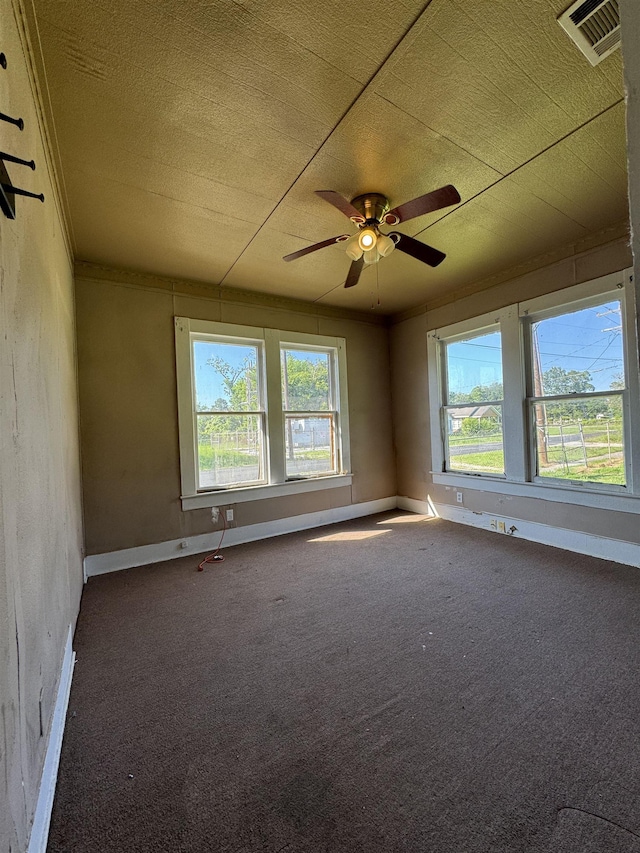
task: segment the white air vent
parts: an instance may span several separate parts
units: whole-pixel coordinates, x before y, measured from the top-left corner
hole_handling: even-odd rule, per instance
[[[588,59],[591,64],[595,66],[620,45],[620,17],[618,0],[576,0],[557,20]]]

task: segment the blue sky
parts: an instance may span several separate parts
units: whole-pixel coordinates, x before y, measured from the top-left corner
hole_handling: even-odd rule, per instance
[[[239,368],[246,357],[252,357],[255,361],[257,348],[250,345],[237,345],[215,342],[200,341],[196,340],[193,347],[194,355],[194,369],[196,389],[196,398],[198,407],[205,408],[209,407],[219,398],[226,398],[227,396],[222,380],[218,372],[207,361],[216,356],[220,357],[234,368]]]
[[[615,377],[623,372],[623,362],[620,302],[610,302],[605,304],[541,321],[534,325],[540,356],[541,368],[543,373],[555,365],[566,370],[588,371],[591,376],[591,381],[597,391],[608,390]],[[473,387],[502,381],[500,337],[498,332],[447,345],[447,353],[450,391],[468,393]]]
[[[597,391],[608,390],[616,375],[624,372],[622,344],[620,302],[611,302],[606,304],[542,321],[536,325],[536,330],[542,373],[546,372],[550,367],[559,366],[567,370],[588,371],[591,376],[591,381]]]
[[[502,361],[500,341],[500,334],[496,332],[473,338],[469,341],[458,342],[447,345],[447,363],[449,391],[468,395],[473,388],[479,385],[489,385],[495,382],[502,382]]]
[[[221,358],[233,368],[240,368],[244,359],[250,357],[255,361],[257,354],[257,346],[241,345],[196,340],[193,345],[194,359],[194,370],[196,389],[196,401],[199,408],[211,408],[217,399],[227,397],[227,393],[219,373],[207,361],[216,356]],[[320,361],[327,361],[327,354],[322,352],[302,351],[291,347],[287,350],[292,353],[295,357],[316,363]]]

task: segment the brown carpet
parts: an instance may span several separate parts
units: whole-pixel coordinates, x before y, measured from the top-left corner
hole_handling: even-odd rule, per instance
[[[91,579],[85,590],[75,644],[77,659],[48,850],[84,853],[171,851],[238,853],[419,853],[484,853],[504,851],[543,853],[640,853],[640,570],[438,520],[388,512],[380,516],[226,549],[224,562],[196,572],[197,559],[186,558]]]

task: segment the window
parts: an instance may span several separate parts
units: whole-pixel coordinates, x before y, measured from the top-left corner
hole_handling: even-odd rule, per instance
[[[349,442],[345,343],[343,339],[176,318],[176,348],[183,508],[195,508],[349,484]]]
[[[524,495],[536,495],[571,501],[569,489],[601,495],[640,496],[640,441],[629,425],[640,420],[640,396],[636,358],[634,290],[629,273],[619,273],[429,333],[429,374],[431,407],[432,467],[435,482],[462,485],[464,478],[474,477],[474,488]],[[597,497],[592,505],[605,506],[609,498]]]
[[[291,348],[284,345],[281,349],[281,368],[282,402],[285,419],[286,474],[288,478],[337,473],[336,433],[338,410],[336,404],[336,384],[334,376],[334,359],[330,350]]]
[[[265,482],[265,417],[262,342],[229,342],[224,338],[194,338],[192,342],[195,409],[197,441],[197,489],[213,489],[241,484],[256,484]]]
[[[445,382],[444,430],[446,470],[483,473],[504,474],[503,436],[502,431],[502,402],[503,392],[501,335],[499,329],[444,342]]]
[[[532,440],[534,477],[625,486],[627,481],[624,447],[624,399],[626,386],[623,350],[622,305],[618,300],[609,300],[578,309],[529,320],[529,417]]]

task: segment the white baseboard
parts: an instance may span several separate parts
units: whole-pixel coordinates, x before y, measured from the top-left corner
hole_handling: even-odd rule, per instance
[[[429,498],[425,501],[415,499],[404,496],[398,496],[396,500],[397,502],[397,508],[403,510],[426,516],[433,517],[436,515],[433,505]]]
[[[273,521],[229,529],[224,533],[223,548],[227,547],[361,517],[397,508],[397,501],[395,495],[387,498],[339,507],[280,519]],[[220,540],[221,531],[217,530],[211,533],[122,550],[103,554],[87,556],[84,561],[84,570],[87,577],[93,576],[152,563],[215,550]]]
[[[474,512],[464,508],[447,504],[433,504],[434,508],[438,516],[444,519],[488,530],[505,535],[509,535],[579,553],[609,560],[631,566],[640,567],[640,545],[581,532],[494,514]],[[505,522],[506,534],[496,529],[498,522]],[[507,532],[513,527],[513,533]],[[492,526],[492,520],[496,526]]]
[[[75,658],[75,654],[72,649],[72,628],[69,626],[59,683],[40,784],[38,799],[31,830],[28,853],[45,853],[46,849],[61,750]]]
[[[504,516],[494,516],[447,504],[433,504],[430,498],[424,501],[402,496],[396,496],[377,500],[226,530],[222,548],[365,516],[397,508],[429,517],[438,516],[444,519],[497,532],[490,522],[504,521],[506,530],[515,527],[512,535],[532,541],[614,561],[640,567],[640,545]],[[218,547],[221,533],[218,529],[212,533],[86,557],[84,563],[85,576],[89,577],[120,570],[214,550]]]

